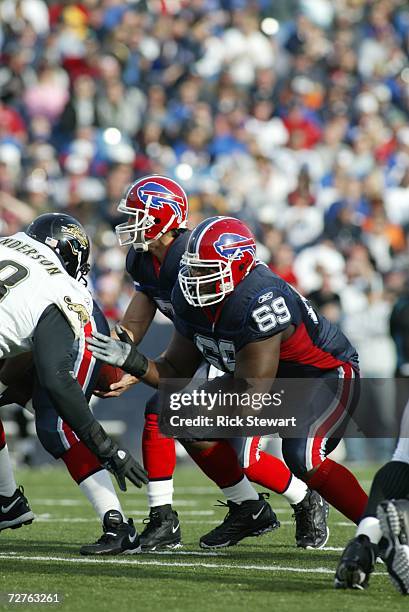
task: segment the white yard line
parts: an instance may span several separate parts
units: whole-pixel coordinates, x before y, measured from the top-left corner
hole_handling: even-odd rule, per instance
[[[219,563],[211,563],[199,561],[191,562],[176,562],[152,560],[128,559],[119,558],[111,559],[92,559],[81,557],[70,558],[57,556],[32,556],[4,553],[0,553],[0,559],[3,561],[9,560],[14,562],[17,560],[26,561],[49,562],[58,562],[72,564],[103,564],[133,566],[153,566],[195,568],[220,569],[256,571],[287,572],[317,574],[334,574],[334,570],[329,568],[320,567],[316,568],[300,568],[275,565],[250,565]]]
[[[89,502],[85,499],[59,498],[30,498],[30,502],[32,505],[55,506],[89,506]],[[175,506],[185,507],[189,507],[196,506],[200,503],[196,500],[181,499],[174,502]],[[144,497],[138,500],[128,500],[129,503],[133,505],[139,505],[143,506],[147,508],[147,502]]]

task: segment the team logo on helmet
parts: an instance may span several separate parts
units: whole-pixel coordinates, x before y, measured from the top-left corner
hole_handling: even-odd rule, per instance
[[[165,205],[169,205],[175,214],[179,223],[181,223],[183,218],[182,215],[182,209],[181,205],[184,205],[184,200],[181,196],[174,193],[161,184],[153,181],[151,181],[138,187],[137,194],[139,198],[145,205],[149,205],[152,208],[157,210],[162,209]]]
[[[246,252],[250,253],[254,258],[256,253],[256,248],[253,239],[239,234],[225,233],[224,232],[214,244],[214,248],[221,257],[228,259],[236,253],[237,253],[235,259],[241,259]]]
[[[88,247],[88,238],[84,232],[81,228],[74,224],[70,224],[61,227],[61,231],[66,235],[71,238],[71,237],[77,239],[81,246],[81,247],[86,248]]]

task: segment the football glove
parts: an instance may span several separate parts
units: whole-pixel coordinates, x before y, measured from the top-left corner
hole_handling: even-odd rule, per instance
[[[135,460],[127,449],[121,447],[108,436],[98,421],[91,422],[91,424],[76,432],[86,445],[98,458],[103,466],[114,475],[121,490],[126,492],[126,478],[139,488],[144,484],[148,483],[147,473],[141,465]]]
[[[131,345],[133,344],[133,342],[127,331],[124,329],[118,324],[116,324],[115,327],[115,331],[118,337],[121,341]]]
[[[93,332],[91,337],[87,338],[87,343],[95,358],[99,359],[113,366],[122,367],[126,360],[131,350],[130,344],[105,335],[98,332]]]
[[[129,336],[121,329],[123,338],[125,333],[127,337],[126,342],[103,335],[97,332],[93,332],[92,337],[88,338],[87,342],[90,350],[96,358],[108,364],[122,368],[126,372],[140,378],[145,374],[148,368],[148,361],[146,357],[138,351],[137,347],[133,344],[129,344]]]

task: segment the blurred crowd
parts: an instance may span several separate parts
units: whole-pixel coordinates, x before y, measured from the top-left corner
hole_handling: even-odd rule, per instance
[[[341,325],[359,351],[364,376],[393,376],[396,352],[389,335],[389,315],[398,294],[407,291],[409,211],[409,8],[406,0],[267,0],[1,0],[0,11],[0,234],[13,234],[41,212],[63,210],[82,220],[93,240],[93,287],[109,319],[118,319],[133,290],[123,271],[125,252],[117,246],[113,228],[121,220],[116,208],[127,186],[133,179],[151,172],[178,179],[189,195],[192,227],[205,216],[221,213],[239,217],[250,224],[259,241],[259,256],[312,300],[327,316]]]

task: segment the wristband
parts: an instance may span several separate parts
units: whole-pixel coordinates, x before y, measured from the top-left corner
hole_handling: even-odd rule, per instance
[[[148,369],[149,363],[148,359],[141,353],[140,353],[135,345],[132,345],[130,352],[127,358],[124,363],[121,367],[124,371],[138,378],[143,377],[146,373]]]

